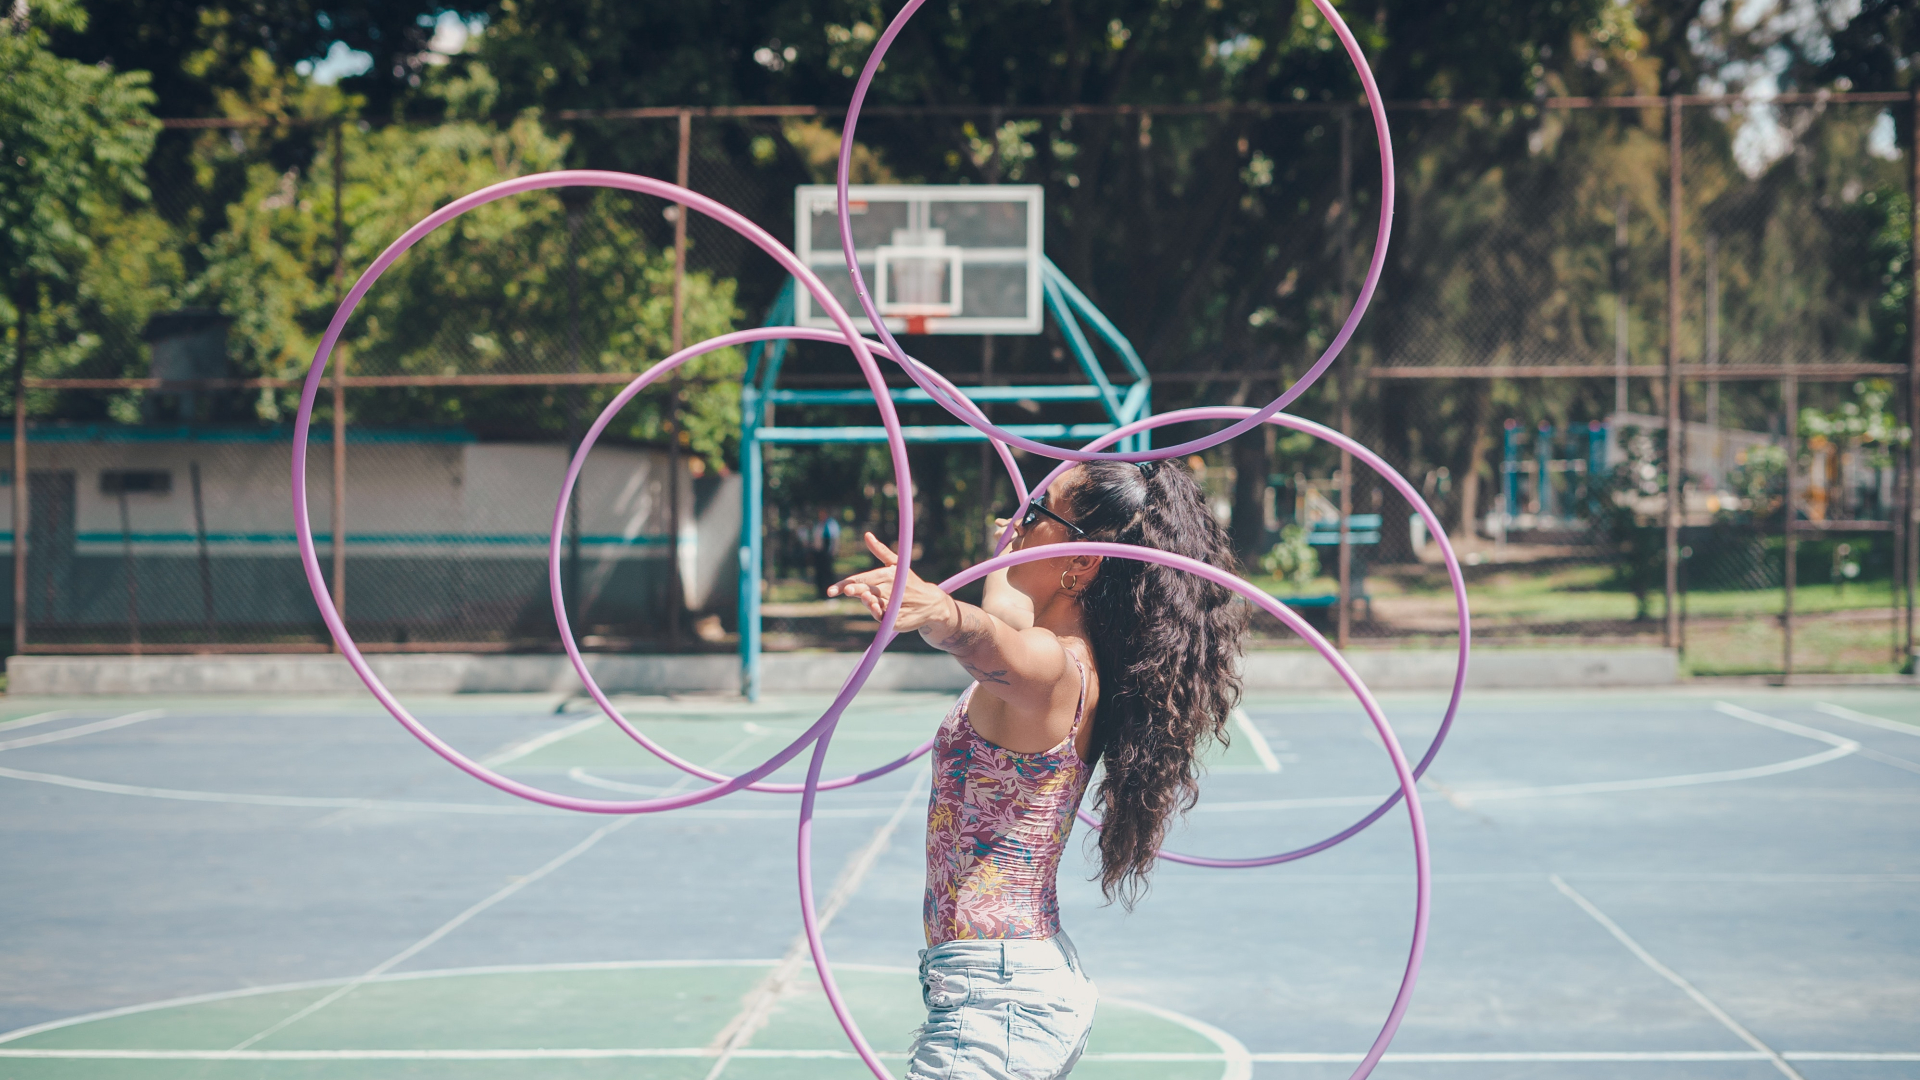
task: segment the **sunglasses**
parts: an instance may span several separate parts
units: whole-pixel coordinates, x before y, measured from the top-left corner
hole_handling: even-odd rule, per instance
[[[1053,511],[1046,504],[1047,495],[1043,494],[1030,500],[1026,512],[1018,521],[1019,528],[1030,529],[1042,515],[1060,524],[1070,531],[1074,536],[1084,539],[1089,535],[1076,524]]]

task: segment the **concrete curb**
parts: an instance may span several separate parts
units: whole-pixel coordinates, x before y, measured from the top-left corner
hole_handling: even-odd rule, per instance
[[[7,661],[8,693],[24,696],[111,694],[335,694],[363,692],[362,684],[340,656],[316,654],[166,655],[162,656],[14,656]],[[1468,685],[1480,689],[1543,689],[1674,685],[1681,681],[1677,654],[1660,648],[1476,649]],[[565,693],[582,689],[564,655],[413,654],[369,657],[372,667],[396,694]],[[611,693],[734,692],[739,686],[738,659],[728,655],[650,656],[589,656],[595,679]],[[1348,660],[1373,690],[1438,690],[1450,686],[1456,654],[1442,650],[1362,650],[1349,651]],[[763,686],[770,692],[831,692],[838,689],[859,659],[856,653],[775,653],[763,657]],[[1245,672],[1248,690],[1339,690],[1344,684],[1318,655],[1301,649],[1250,652]],[[890,653],[883,657],[868,685],[879,690],[958,691],[969,681],[957,665],[939,654]]]

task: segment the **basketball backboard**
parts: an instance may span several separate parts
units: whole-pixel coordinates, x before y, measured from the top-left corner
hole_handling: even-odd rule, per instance
[[[849,188],[852,229],[859,266],[888,329],[896,333],[961,335],[1041,333],[1042,327],[1042,255],[1043,189],[1036,185],[857,185]],[[796,188],[796,254],[815,271],[863,329],[869,325],[857,301],[841,250],[834,185],[807,185]],[[798,289],[796,325],[833,329],[805,289]]]

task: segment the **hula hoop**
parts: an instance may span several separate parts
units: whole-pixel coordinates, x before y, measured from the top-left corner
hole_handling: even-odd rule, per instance
[[[1332,428],[1282,412],[1265,418],[1266,423],[1306,433],[1347,451],[1370,467],[1399,492],[1422,518],[1441,551],[1455,597],[1458,626],[1458,659],[1445,714],[1428,748],[1413,769],[1414,779],[1420,779],[1435,759],[1450,732],[1463,697],[1470,656],[1471,626],[1462,568],[1441,523],[1426,501],[1405,477],[1366,446]],[[1290,862],[1328,849],[1360,833],[1389,811],[1403,794],[1396,790],[1372,811],[1347,828],[1313,844],[1270,856],[1240,859],[1195,856],[1161,849],[1157,857],[1172,862],[1211,868],[1252,868]],[[1231,419],[1253,415],[1254,409],[1243,407],[1218,406],[1193,408],[1147,417],[1097,438],[1088,447],[1109,444],[1134,434],[1175,423],[1209,419]],[[1064,462],[1040,481],[1020,503],[1015,515],[1023,514],[1030,499],[1048,488],[1077,463]],[[1101,822],[1083,808],[1076,813],[1079,819],[1097,830]],[[1011,536],[1002,538],[1002,549]]]
[[[1131,462],[1166,459],[1204,450],[1250,430],[1301,396],[1345,349],[1371,302],[1384,269],[1396,192],[1392,148],[1382,95],[1358,42],[1330,0],[1311,0],[1340,41],[1359,76],[1376,133],[1381,169],[1381,202],[1373,254],[1356,301],[1333,340],[1307,372],[1269,404],[1221,431],[1174,446],[1125,454],[1066,449],[1029,439],[949,407],[954,416],[989,437],[1045,457],[1074,461],[1110,460]],[[859,76],[843,127],[836,180],[838,225],[844,258],[858,302],[888,351],[912,379],[939,402],[941,397],[928,385],[885,324],[860,269],[853,240],[849,188],[853,152],[860,113],[872,83],[891,45],[926,0],[908,0],[878,39]]]
[[[570,170],[531,175],[499,182],[451,202],[419,222],[390,244],[357,280],[340,303],[320,343],[303,388],[293,436],[291,482],[297,541],[303,569],[321,615],[342,655],[382,706],[427,747],[462,771],[498,789],[539,804],[583,812],[621,814],[661,812],[706,802],[749,786],[785,764],[838,719],[877,664],[887,634],[879,633],[822,717],[786,747],[755,768],[706,788],[644,800],[600,800],[560,794],[508,778],[454,749],[411,714],[368,665],[336,609],[318,561],[307,503],[305,469],[312,414],[330,355],[357,305],[383,273],[409,249],[441,226],[482,205],[519,193],[569,186],[608,188],[661,197],[698,211],[736,231],[775,259],[820,301],[850,345],[874,396],[888,437],[900,507],[898,541],[902,567],[910,564],[912,547],[911,476],[897,414],[880,371],[847,314],[808,267],[763,229],[725,205],[671,183],[630,174],[592,170]],[[664,374],[705,350],[703,342],[661,361],[651,371]],[[898,614],[898,598],[888,604],[879,623],[889,633]],[[622,718],[612,717],[631,738],[646,740]]]
[[[1274,616],[1314,646],[1356,694],[1384,744],[1406,802],[1416,861],[1416,908],[1408,960],[1386,1021],[1349,1080],[1360,1080],[1370,1074],[1390,1044],[1409,1004],[1422,960],[1428,924],[1431,884],[1430,854],[1415,777],[1390,723],[1367,687],[1337,650],[1300,616],[1239,577],[1205,563],[1173,553],[1128,545],[1092,542],[1069,542],[1005,553],[975,565],[939,583],[948,592],[1003,568],[1028,561],[1084,554],[1149,562],[1184,570],[1235,591]],[[812,818],[818,778],[832,734],[829,730],[816,742],[802,799],[797,845],[799,887],[803,927],[828,1003],[860,1056],[878,1080],[892,1079],[862,1034],[838,988],[815,915],[811,863]]]
[[[716,783],[732,782],[737,777],[709,770],[671,752],[633,725],[598,684],[571,629],[564,598],[562,556],[568,508],[586,461],[598,439],[623,407],[638,393],[676,367],[701,353],[750,342],[783,339],[845,344],[847,339],[831,331],[792,327],[765,327],[722,335],[690,347],[656,365],[634,379],[607,404],[584,435],[568,466],[552,518],[548,551],[548,578],[553,611],[562,644],[576,673],[590,697],[623,732],[662,761],[686,773]],[[819,790],[835,790],[887,775],[932,750],[934,739],[928,740],[904,756],[867,770],[821,782]],[[746,790],[764,793],[801,794],[804,784],[759,781],[746,785]],[[1024,504],[1028,496],[1016,463],[1004,444],[994,442]],[[978,413],[978,407],[942,376],[916,361],[945,391]],[[860,353],[872,359],[872,343],[861,339]]]

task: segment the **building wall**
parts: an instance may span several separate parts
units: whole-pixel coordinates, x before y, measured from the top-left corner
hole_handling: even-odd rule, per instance
[[[210,619],[221,641],[313,636],[322,630],[298,560],[291,516],[290,440],[110,428],[36,432],[30,447],[29,641],[108,641],[132,638],[135,623],[149,640],[205,634]],[[350,628],[374,641],[480,641],[552,636],[546,550],[567,451],[558,445],[474,442],[462,436],[370,433],[347,445],[347,616]],[[562,579],[578,585],[575,620],[581,630],[628,637],[662,627],[670,568],[666,454],[652,449],[596,449],[583,472],[578,493],[578,562]],[[740,515],[738,477],[695,478],[681,474],[683,593],[694,610],[730,608]],[[306,467],[310,511],[322,567],[331,572],[332,446],[315,442]],[[167,474],[167,490],[118,492],[102,475],[129,471]],[[6,554],[11,555],[12,509],[10,491],[0,504]],[[191,475],[196,465],[200,475],[199,518]],[[10,573],[1,594],[11,612]]]

